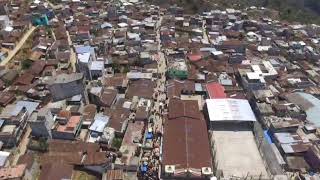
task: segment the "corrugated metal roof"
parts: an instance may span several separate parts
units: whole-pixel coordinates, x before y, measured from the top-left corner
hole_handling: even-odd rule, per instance
[[[222,85],[218,83],[212,82],[213,83],[208,83],[206,86],[210,99],[225,98],[227,97],[224,91],[225,91],[224,87]]]
[[[0,167],[4,167],[7,160],[10,154],[10,152],[0,151]]]
[[[256,121],[256,118],[254,114],[248,101],[244,99],[236,99],[226,98],[224,99],[207,99],[206,102],[209,115],[210,121]]]
[[[296,134],[293,134],[285,132],[283,133],[274,133],[274,135],[278,142],[282,144],[287,144],[301,142],[302,140],[300,136]]]
[[[96,114],[94,118],[94,122],[93,123],[90,127],[89,130],[97,132],[103,132],[103,131],[105,127],[109,121],[109,117],[105,115],[101,114]]]
[[[24,101],[19,101],[16,103],[16,107],[15,108],[11,113],[12,116],[17,116],[19,114],[23,107],[25,107],[27,111],[29,114],[30,116],[32,112],[36,110],[36,109],[39,105],[39,103],[38,102]]]
[[[97,70],[102,71],[104,68],[104,61],[93,61],[91,65],[90,70]]]
[[[90,53],[91,51],[91,46],[79,46],[75,47],[75,49],[76,53],[81,54],[86,53]]]
[[[297,104],[298,105],[306,112],[307,116],[307,120],[313,123],[318,127],[320,127],[320,100],[312,95],[310,94],[300,92],[296,92],[289,95],[288,94],[288,99],[293,103]]]
[[[175,99],[176,100],[171,99],[169,106],[169,119],[165,121],[164,127],[163,154],[163,165],[175,165],[176,170],[199,169],[203,167],[212,167],[209,142],[208,137],[206,124],[204,119],[199,110],[197,101],[186,101]],[[179,111],[178,113],[175,111]]]
[[[201,92],[202,90],[203,92],[203,88],[201,83],[195,83],[195,91]]]

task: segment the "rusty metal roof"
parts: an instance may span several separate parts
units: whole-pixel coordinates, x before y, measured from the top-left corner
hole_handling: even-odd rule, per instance
[[[200,169],[203,167],[212,167],[212,158],[210,153],[210,149],[207,131],[207,126],[202,114],[201,114],[199,110],[197,101],[170,100],[169,109],[169,117],[164,126],[163,158],[163,165],[175,165],[177,169]]]

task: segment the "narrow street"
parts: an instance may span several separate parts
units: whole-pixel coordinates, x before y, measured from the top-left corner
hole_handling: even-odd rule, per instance
[[[163,110],[164,104],[166,101],[166,96],[165,89],[166,79],[165,75],[166,71],[166,62],[164,53],[161,50],[161,46],[160,31],[161,23],[163,19],[162,15],[156,25],[157,32],[158,52],[158,73],[160,76],[157,80],[156,85],[157,83],[157,88],[156,86],[155,91],[157,94],[157,98],[154,106],[155,110],[158,114],[159,115],[156,115],[154,119],[155,127],[162,128],[163,120]]]
[[[152,140],[146,140],[143,144],[147,147],[151,147],[153,150],[145,149],[142,154],[142,159],[145,159],[141,163],[142,167],[148,166],[150,169],[143,175],[143,179],[160,179],[161,165],[161,159],[159,159],[161,151],[162,135],[163,131],[164,115],[164,109],[166,101],[166,94],[165,90],[166,78],[165,71],[166,73],[166,63],[165,56],[163,52],[161,52],[160,27],[161,25],[162,17],[160,17],[156,24],[156,31],[157,35],[156,37],[158,44],[158,53],[154,55],[154,58],[157,62],[157,73],[158,75],[156,79],[156,86],[154,89],[154,104],[151,111],[152,113],[150,120],[148,124],[147,133],[152,132],[153,136]],[[149,158],[146,159],[146,157],[151,157]]]
[[[32,26],[23,36],[16,46],[15,47],[14,49],[8,52],[8,56],[2,61],[1,61],[0,65],[3,66],[4,66],[9,62],[10,62],[13,57],[18,53],[21,48],[25,43],[26,41],[30,36],[36,29],[38,27]]]
[[[76,72],[76,55],[72,46],[72,41],[70,35],[68,31],[66,31],[67,33],[68,39],[68,43],[70,47],[70,60],[73,71],[74,72]]]
[[[25,134],[23,135],[18,147],[16,148],[15,153],[13,157],[13,159],[11,163],[12,166],[17,164],[18,161],[20,157],[21,156],[26,153],[28,142],[29,144],[29,137],[31,132],[31,128],[28,126],[27,126]]]
[[[203,20],[202,29],[203,34],[204,42],[209,43],[210,43],[210,42],[207,32],[206,28],[206,24],[205,20]]]

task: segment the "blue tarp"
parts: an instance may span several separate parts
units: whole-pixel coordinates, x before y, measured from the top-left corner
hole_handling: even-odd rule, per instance
[[[147,172],[147,168],[148,170],[147,165],[141,165],[141,172],[143,173]]]
[[[77,46],[76,45],[75,50],[77,54],[90,53],[91,51],[91,46]]]
[[[153,136],[152,132],[148,132],[146,138],[147,139],[152,139],[153,137]]]
[[[269,131],[267,130],[264,131],[264,136],[268,143],[271,144],[273,143],[271,138],[269,134]]]

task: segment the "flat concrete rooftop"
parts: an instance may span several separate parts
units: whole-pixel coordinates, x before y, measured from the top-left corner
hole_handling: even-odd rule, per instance
[[[248,177],[260,177],[263,179],[268,179],[268,175],[261,156],[258,149],[256,144],[254,138],[252,131],[212,131],[213,136],[212,139],[214,142],[214,148],[216,152],[216,156],[215,160],[218,170],[222,170],[224,177],[246,177],[248,174]]]

